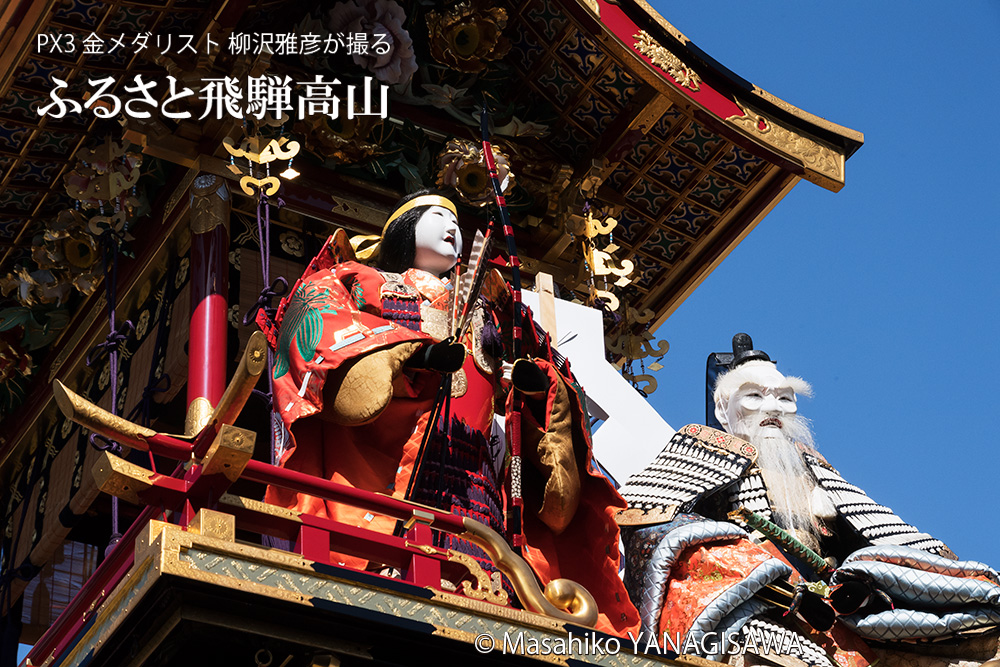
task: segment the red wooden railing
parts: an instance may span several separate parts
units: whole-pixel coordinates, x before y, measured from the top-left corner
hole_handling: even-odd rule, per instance
[[[201,475],[202,465],[178,466],[171,476],[151,474],[152,487],[144,492],[143,499],[149,503],[54,623],[26,656],[33,664],[42,664],[47,658],[61,656],[76,641],[85,625],[92,621],[102,603],[133,566],[135,542],[149,521],[170,515],[179,526],[186,527],[197,509],[208,508],[236,514],[239,528],[262,534],[292,538],[295,552],[310,560],[330,563],[331,549],[399,569],[403,580],[418,586],[440,588],[442,565],[447,562],[446,553],[436,549],[420,549],[432,544],[432,528],[459,535],[466,531],[462,517],[409,503],[395,498],[358,489],[250,459],[240,479],[289,489],[330,501],[359,507],[406,522],[406,537],[380,533],[312,515],[301,515],[294,518],[243,510],[230,504],[220,506],[219,500],[229,483],[218,475],[209,480]],[[192,442],[157,433],[146,441],[153,454],[179,461],[191,461],[193,452],[208,449],[202,438]]]

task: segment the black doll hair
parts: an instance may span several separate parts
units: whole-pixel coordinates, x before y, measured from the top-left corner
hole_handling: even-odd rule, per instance
[[[428,207],[421,206],[405,212],[390,224],[383,234],[375,267],[386,272],[402,273],[413,267],[416,255],[415,240],[415,231],[417,223]],[[447,196],[440,191],[432,189],[423,189],[405,196],[396,203],[394,211],[408,202],[420,196],[429,195]]]

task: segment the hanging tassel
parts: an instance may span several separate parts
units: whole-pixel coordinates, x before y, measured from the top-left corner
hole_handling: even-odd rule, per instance
[[[496,359],[502,358],[504,350],[502,338],[500,333],[492,319],[492,317],[488,317],[483,325],[481,333],[481,343],[483,351],[490,356]]]

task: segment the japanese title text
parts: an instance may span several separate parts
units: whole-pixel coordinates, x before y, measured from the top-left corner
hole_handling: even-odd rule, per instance
[[[49,94],[50,103],[37,107],[38,115],[59,119],[70,113],[90,111],[98,118],[113,118],[121,113],[130,118],[150,118],[157,108],[163,117],[171,119],[190,119],[195,115],[185,108],[198,99],[202,103],[203,111],[197,119],[232,117],[240,119],[250,116],[260,119],[269,114],[277,118],[291,112],[298,120],[315,115],[326,115],[334,120],[344,114],[349,119],[359,116],[387,117],[388,86],[379,83],[379,101],[375,104],[372,77],[365,76],[361,92],[354,84],[343,85],[338,78],[325,79],[319,74],[311,81],[293,82],[290,76],[248,77],[244,80],[233,77],[203,79],[198,93],[188,87],[181,85],[175,77],[167,75],[165,87],[153,80],[147,81],[139,73],[123,86],[124,97],[116,91],[116,78],[109,76],[85,81],[92,91],[83,101],[63,96],[69,86],[66,81],[53,76],[54,87]]]
[[[393,46],[389,34],[345,33],[320,34],[316,33],[232,33],[220,42],[209,33],[202,39],[190,34],[169,35],[147,32],[136,35],[100,36],[93,32],[84,37],[71,33],[41,33],[36,36],[36,48],[39,54],[79,54],[97,56],[122,52],[138,54],[148,51],[166,55],[185,55],[212,54],[223,50],[233,55],[269,53],[275,55],[331,55],[339,53],[346,55],[387,55]]]

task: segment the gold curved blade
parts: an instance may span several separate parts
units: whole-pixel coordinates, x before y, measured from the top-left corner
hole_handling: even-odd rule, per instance
[[[116,416],[94,404],[70,390],[58,380],[53,380],[53,394],[58,406],[66,418],[92,431],[125,445],[148,451],[147,439],[157,434],[153,430],[133,423],[123,418]]]
[[[233,424],[245,405],[255,386],[260,376],[267,366],[267,338],[261,331],[256,331],[251,336],[244,351],[239,364],[223,395],[220,399],[213,412],[209,423],[228,424]]]

